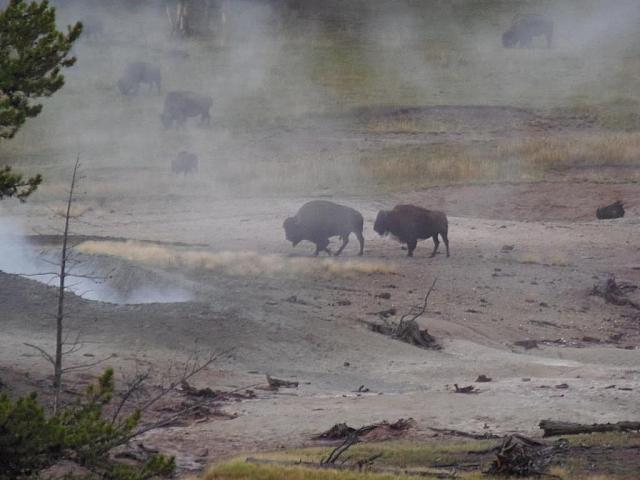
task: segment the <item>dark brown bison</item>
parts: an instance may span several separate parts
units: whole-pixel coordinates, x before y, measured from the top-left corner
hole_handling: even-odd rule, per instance
[[[502,35],[502,43],[505,48],[513,48],[517,46],[529,48],[532,46],[533,38],[539,36],[545,36],[548,48],[551,47],[554,29],[554,24],[552,20],[546,16],[542,15],[524,15],[515,18],[510,28]]]
[[[433,238],[434,248],[431,257],[435,256],[439,246],[438,234],[440,235],[446,247],[446,253],[449,258],[448,225],[447,216],[442,212],[429,210],[413,205],[398,205],[389,211],[379,211],[373,229],[380,235],[390,234],[408,247],[408,256],[412,257],[418,240]]]
[[[318,255],[322,250],[331,256],[331,252],[328,247],[330,237],[338,236],[342,239],[342,244],[334,256],[338,256],[348,244],[350,234],[355,233],[360,245],[359,255],[363,254],[364,245],[363,228],[363,216],[354,209],[328,201],[316,200],[304,204],[298,211],[295,216],[287,218],[283,224],[287,240],[295,247],[300,241],[305,240],[315,243],[316,247],[314,255]]]
[[[189,173],[194,173],[198,171],[199,163],[197,155],[186,151],[182,151],[171,161],[171,169],[172,173],[179,174],[181,173],[185,175]]]
[[[117,85],[120,91],[124,95],[136,95],[142,83],[148,84],[151,89],[155,86],[159,93],[161,90],[161,72],[160,67],[146,62],[133,62],[126,65],[123,76],[118,80]]]
[[[612,204],[605,207],[598,208],[596,212],[596,217],[599,219],[612,219],[624,217],[625,212],[622,201],[617,201]]]
[[[210,109],[213,103],[211,97],[188,91],[173,91],[167,93],[164,103],[163,111],[161,115],[161,120],[165,128],[171,128],[175,126],[183,126],[186,121],[189,117],[200,117],[202,122],[210,123]]]

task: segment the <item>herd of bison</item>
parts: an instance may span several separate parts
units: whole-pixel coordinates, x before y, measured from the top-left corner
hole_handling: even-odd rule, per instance
[[[332,253],[328,246],[330,237],[339,237],[343,243],[333,255],[339,255],[348,244],[350,234],[354,233],[359,242],[359,256],[364,253],[363,216],[352,208],[327,201],[311,201],[302,206],[295,216],[287,218],[283,225],[287,240],[295,246],[304,239],[314,243],[316,257],[321,252]],[[413,205],[397,205],[392,210],[379,212],[374,225],[374,231],[380,235],[391,235],[407,247],[408,256],[413,256],[418,240],[433,238],[434,246],[431,257],[436,256],[441,238],[445,245],[447,257],[449,256],[448,223],[445,213],[426,209]],[[199,118],[202,123],[209,124],[211,119],[210,110],[214,102],[211,96],[185,90],[173,90],[166,93],[160,119],[164,128],[183,128],[189,118]],[[515,17],[510,27],[502,36],[502,45],[506,48],[532,48],[534,37],[544,37],[547,48],[551,47],[554,29],[554,22],[546,15],[529,14]],[[160,66],[143,61],[138,61],[127,64],[116,86],[122,95],[129,96],[138,94],[142,84],[147,85],[150,90],[162,91],[162,78]],[[190,174],[198,171],[198,156],[192,152],[180,151],[171,163],[171,171],[176,174]],[[104,33],[104,26],[98,17],[88,17],[83,20],[85,38],[99,36]],[[624,215],[623,203],[618,203],[598,209],[597,218],[617,218]]]
[[[162,125],[166,128],[183,128],[189,118],[199,118],[202,123],[209,124],[211,119],[210,110],[213,104],[212,96],[185,90],[173,90],[166,93],[160,118]],[[545,37],[547,47],[551,47],[554,28],[554,23],[550,18],[544,15],[529,14],[515,17],[510,27],[502,36],[502,45],[506,48],[532,48],[534,37]],[[155,89],[160,93],[162,89],[162,78],[160,66],[144,61],[137,61],[126,64],[121,78],[117,82],[117,88],[122,95],[129,96],[138,94],[142,84],[147,85],[151,91]],[[198,158],[196,154],[189,152],[180,152],[171,164],[171,172],[185,175],[198,171]],[[104,25],[98,17],[92,16],[86,16],[83,20],[85,38],[95,38],[104,34]]]

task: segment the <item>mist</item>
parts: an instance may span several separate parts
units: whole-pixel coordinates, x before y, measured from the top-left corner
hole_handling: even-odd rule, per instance
[[[163,282],[159,277],[134,266],[101,262],[91,258],[71,254],[67,268],[66,289],[80,297],[89,300],[119,304],[170,303],[191,301],[194,297],[192,292],[175,284],[175,280]],[[59,264],[60,249],[52,246],[36,245],[29,240],[24,226],[17,222],[0,218],[0,243],[2,250],[0,257],[0,271],[23,276],[52,287],[57,287],[59,283]]]
[[[27,123],[13,140],[0,144],[0,162],[43,174],[47,181],[24,209],[37,213],[64,198],[73,161],[79,154],[83,175],[77,209],[90,212],[94,222],[128,222],[120,216],[137,204],[136,215],[152,214],[161,222],[163,210],[181,214],[206,211],[209,201],[249,198],[374,195],[382,191],[470,181],[518,180],[538,175],[539,157],[522,160],[520,151],[536,152],[531,123],[546,112],[567,111],[569,116],[591,115],[591,110],[610,104],[623,113],[610,122],[636,121],[629,109],[638,103],[640,61],[636,31],[640,10],[636,2],[577,1],[547,2],[433,2],[393,1],[267,2],[244,0],[214,3],[210,35],[187,37],[172,36],[165,10],[159,2],[128,8],[124,2],[57,2],[59,27],[81,20],[100,19],[104,33],[81,38],[73,48],[78,63],[66,72],[65,88],[44,102],[43,114]],[[212,97],[211,126],[190,118],[183,128],[164,129],[160,121],[165,93],[174,90],[187,90]],[[534,38],[533,48],[503,49],[500,36],[520,14],[544,14],[554,22],[553,48],[546,48],[543,38]],[[9,255],[3,255],[1,269],[29,274],[44,270],[41,255],[16,232],[20,226],[3,226]],[[143,61],[159,66],[162,74],[162,93],[142,85],[137,95],[123,96],[115,86],[128,62]],[[139,285],[146,294],[116,292],[109,284],[80,285],[75,291],[116,303],[164,296],[179,301],[190,298],[188,291],[150,293],[147,285]],[[198,174],[174,175],[170,163],[182,151],[192,152],[200,158]],[[582,139],[558,137],[551,142],[561,154],[584,158],[572,145],[582,144]],[[593,137],[591,151],[598,152],[597,144],[636,145],[632,138]],[[608,152],[606,162],[629,164],[629,148]],[[544,156],[550,141],[543,137],[540,156]],[[93,228],[80,224],[77,229],[90,234]],[[144,230],[133,235],[144,240]]]

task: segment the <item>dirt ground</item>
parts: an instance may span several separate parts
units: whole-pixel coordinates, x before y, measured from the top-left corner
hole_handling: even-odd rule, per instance
[[[159,372],[172,362],[184,360],[192,351],[231,351],[192,381],[198,388],[231,389],[265,383],[265,374],[300,382],[299,388],[270,392],[258,389],[256,399],[226,404],[222,409],[232,416],[149,432],[143,443],[177,455],[180,467],[195,470],[210,461],[241,452],[306,445],[314,435],[341,421],[355,426],[408,416],[417,420],[415,435],[432,436],[429,426],[482,433],[535,432],[540,419],[548,418],[581,422],[609,422],[638,419],[640,409],[636,396],[640,386],[640,311],[608,304],[589,294],[594,284],[614,274],[618,280],[640,285],[640,248],[637,241],[640,189],[634,183],[557,182],[446,187],[396,194],[334,198],[361,210],[365,217],[365,257],[358,258],[354,239],[339,259],[311,258],[313,246],[304,243],[293,249],[285,242],[281,224],[306,198],[262,198],[197,201],[171,197],[117,199],[87,211],[73,233],[92,236],[94,250],[79,257],[84,261],[116,268],[112,282],[172,285],[191,292],[191,302],[118,305],[68,297],[69,331],[81,333],[85,348],[68,361],[79,362],[116,354],[109,362],[122,376],[152,366]],[[51,345],[55,290],[31,279],[0,273],[1,334],[0,339],[0,379],[22,391],[43,386],[48,366],[23,343]],[[451,257],[428,258],[432,244],[420,242],[414,258],[407,258],[397,242],[376,236],[371,227],[377,211],[403,201],[445,210],[450,218]],[[418,302],[436,277],[437,284],[421,322],[444,348],[438,351],[422,350],[370,331],[362,321],[381,321],[377,312],[395,307],[398,316]],[[4,218],[26,219],[27,232],[49,224],[47,208],[35,202],[22,205],[2,203]],[[622,197],[628,206],[624,219],[595,221],[595,208]],[[167,249],[124,259],[129,248],[118,239],[150,240],[142,246]],[[471,385],[480,373],[494,379],[478,385],[479,395],[453,394],[453,384]],[[513,344],[520,340],[547,340],[529,351]],[[91,380],[91,371],[68,377],[70,383],[78,385]],[[29,238],[34,245],[51,243],[55,238],[35,235]],[[126,248],[114,253],[113,242]],[[176,261],[194,257],[198,262]],[[370,390],[357,394],[360,385]]]

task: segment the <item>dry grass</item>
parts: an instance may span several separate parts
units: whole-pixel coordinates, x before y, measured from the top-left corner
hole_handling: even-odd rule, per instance
[[[362,260],[348,260],[342,261],[330,258],[318,260],[309,258],[288,258],[276,255],[261,255],[255,252],[233,252],[229,251],[214,253],[202,251],[186,251],[135,241],[120,242],[116,241],[86,241],[75,249],[86,254],[113,256],[155,267],[185,270],[194,272],[209,271],[222,271],[230,275],[245,276],[274,275],[308,275],[320,277],[349,276],[361,274],[395,273],[394,267],[382,263]]]
[[[497,149],[498,157],[505,161],[512,159],[518,160],[530,170],[543,172],[563,170],[569,168],[633,166],[640,167],[640,158],[637,154],[640,150],[640,133],[605,133],[597,135],[589,134],[576,134],[569,136],[563,136],[535,138],[501,143]]]
[[[493,145],[489,142],[474,144],[404,145],[367,152],[359,160],[357,167],[357,176],[363,181],[393,189],[448,184],[470,183],[494,181],[522,181],[543,179],[548,175],[577,170],[586,172],[590,171],[606,180],[605,175],[597,172],[603,168],[640,168],[640,133],[604,133],[596,135],[578,134],[529,138],[521,140],[503,141]],[[632,180],[632,176],[625,174],[625,180]]]

